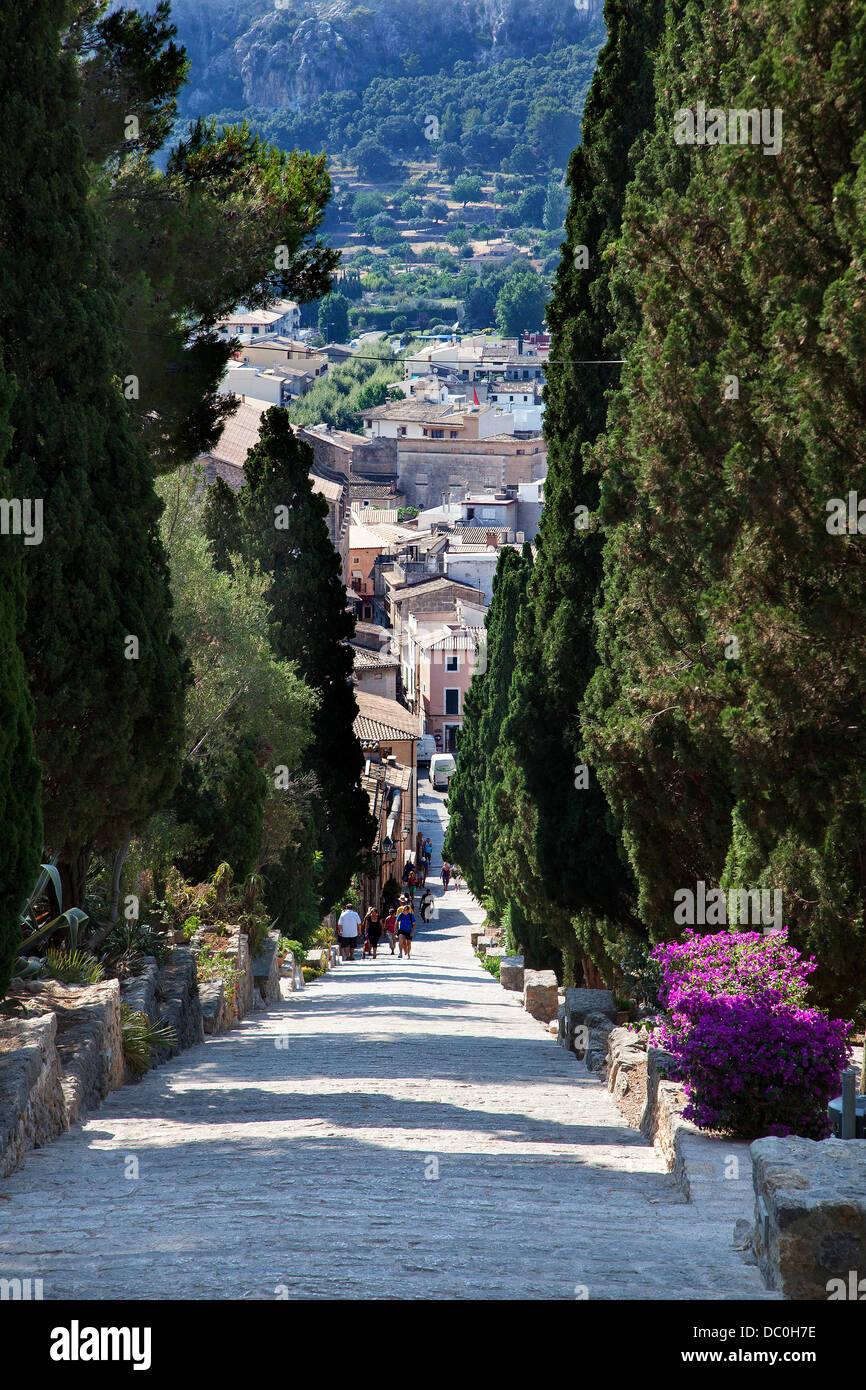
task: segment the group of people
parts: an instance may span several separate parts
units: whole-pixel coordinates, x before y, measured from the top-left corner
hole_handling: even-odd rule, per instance
[[[364,957],[376,958],[383,936],[393,956],[396,952],[401,959],[409,959],[416,926],[415,907],[415,890],[422,890],[422,895],[418,911],[421,921],[426,924],[430,922],[434,909],[432,894],[426,884],[432,856],[432,844],[429,838],[423,839],[419,833],[414,860],[407,860],[403,873],[403,895],[390,908],[370,906],[363,920],[351,902],[339,916],[337,931],[343,959],[353,961],[355,950],[360,943]],[[453,877],[455,888],[459,887],[461,875],[457,867],[443,861],[441,873],[444,893]]]
[[[385,911],[375,906],[369,908],[363,920],[351,904],[344,909],[338,921],[338,936],[343,959],[353,961],[355,949],[361,942],[363,955],[376,960],[379,946],[384,936],[393,956],[396,952],[401,959],[409,959],[416,926],[414,906],[406,895],[402,895],[398,902]],[[432,896],[426,889],[420,905],[419,914],[423,922],[429,922],[432,911]]]

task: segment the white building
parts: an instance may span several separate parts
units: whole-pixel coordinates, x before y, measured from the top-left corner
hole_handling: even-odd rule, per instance
[[[293,301],[280,299],[274,302],[269,308],[252,310],[242,307],[216,323],[215,328],[219,336],[224,339],[236,337],[247,342],[279,336],[292,337],[300,327],[300,306]]]
[[[495,546],[465,545],[452,546],[442,555],[443,571],[446,577],[482,590],[485,604],[490,605],[492,601],[493,581],[499,558],[499,549]]]

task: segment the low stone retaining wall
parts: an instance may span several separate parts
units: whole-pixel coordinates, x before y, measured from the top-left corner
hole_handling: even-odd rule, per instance
[[[500,962],[499,982],[507,990],[522,993],[524,989],[525,967],[524,957],[503,955]]]
[[[568,987],[564,992],[564,999],[558,1010],[558,1042],[584,1060],[589,1070],[603,1077],[607,1066],[608,1037],[613,1029],[617,1011],[612,991]]]
[[[523,1005],[526,1011],[540,1022],[548,1024],[557,1017],[559,1005],[558,985],[554,971],[524,970],[524,990]]]
[[[69,1128],[58,1052],[55,1044],[58,1017],[52,1012],[42,1017],[0,1021],[0,1179],[7,1177],[21,1165],[28,1150],[48,1143]]]
[[[780,1291],[789,1299],[816,1301],[845,1301],[866,1299],[866,1141],[833,1139],[818,1141],[799,1138],[764,1138],[751,1144],[755,1206],[755,1246],[760,1269],[769,1286]]]
[[[266,1006],[278,1002],[280,998],[278,954],[279,936],[278,932],[269,932],[261,953],[252,962],[253,985],[261,1000],[262,1004]]]

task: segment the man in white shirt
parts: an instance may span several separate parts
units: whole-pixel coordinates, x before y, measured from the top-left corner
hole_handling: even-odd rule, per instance
[[[351,902],[339,916],[338,927],[343,958],[354,961],[354,948],[357,943],[361,919]]]

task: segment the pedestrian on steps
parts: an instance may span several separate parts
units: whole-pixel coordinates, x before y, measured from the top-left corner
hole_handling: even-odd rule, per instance
[[[371,954],[373,959],[377,959],[377,951],[382,932],[382,921],[380,913],[377,907],[371,906],[366,915],[364,923],[365,938],[364,955]]]
[[[441,873],[443,888],[443,893],[447,890],[451,875],[451,867],[447,861],[443,861]]]
[[[395,953],[397,928],[397,913],[396,908],[392,905],[385,918],[383,926],[384,933],[390,947],[390,951],[392,955]]]
[[[397,928],[399,947],[400,958],[410,958],[411,948],[415,925],[415,918],[408,901],[406,897],[402,897],[400,901],[400,910],[397,916]]]
[[[337,921],[343,958],[354,962],[354,950],[357,943],[361,920],[351,899]]]

